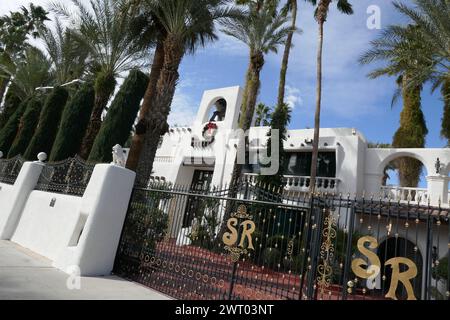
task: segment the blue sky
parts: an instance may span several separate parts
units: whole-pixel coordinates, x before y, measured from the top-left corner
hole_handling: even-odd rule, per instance
[[[382,31],[367,29],[367,19],[371,16],[367,12],[369,5],[377,5],[381,10],[381,28],[394,23],[405,22],[404,18],[395,11],[390,0],[353,0],[355,15],[349,16],[339,14],[333,4],[325,27],[323,96],[322,127],[354,127],[361,131],[369,141],[390,142],[398,126],[401,107],[401,100],[392,110],[390,102],[395,88],[395,78],[367,79],[366,75],[374,66],[360,66],[357,61],[358,57],[369,48],[368,43]],[[244,45],[229,37],[220,34],[220,40],[209,44],[194,55],[186,56],[182,63],[180,71],[181,78],[174,99],[170,120],[170,124],[189,125],[194,117],[204,90],[237,85],[243,86],[248,59],[248,50]],[[287,82],[287,98],[294,106],[290,128],[300,128],[313,127],[313,121],[315,104],[317,25],[313,17],[313,7],[302,0],[299,0],[298,24],[303,33],[295,35]],[[446,144],[439,135],[443,104],[438,92],[431,96],[428,86],[423,91],[423,109],[429,130],[426,147],[441,147]],[[280,64],[283,47],[279,49],[279,53],[267,55],[261,79],[262,86],[259,100],[271,106],[276,100]],[[11,10],[15,10],[21,5],[28,4],[29,0],[0,0],[0,14],[4,14]],[[36,0],[32,3],[46,6],[48,0]],[[404,0],[405,3],[412,3],[408,0]]]

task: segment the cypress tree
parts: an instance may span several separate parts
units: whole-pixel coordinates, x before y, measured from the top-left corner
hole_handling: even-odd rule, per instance
[[[0,129],[2,129],[6,124],[11,116],[16,110],[19,106],[22,101],[18,96],[14,94],[12,90],[8,90],[7,94],[6,95],[4,105],[1,113],[0,114]]]
[[[423,113],[421,109],[421,87],[409,88],[407,86],[407,75],[404,75],[402,81],[403,109],[400,116],[400,126],[393,138],[393,147],[398,148],[423,148],[425,145],[425,139],[428,132]],[[397,163],[399,170],[399,175],[400,185],[403,187],[417,187],[420,179],[420,175],[422,168],[422,163],[418,160],[408,157],[398,159]]]
[[[290,115],[291,111],[289,106],[287,104],[283,103],[275,109],[271,116],[270,128],[273,130],[279,130],[278,143],[278,159],[274,159],[272,156],[272,138],[269,131],[268,135],[269,137],[267,141],[267,156],[272,157],[271,161],[278,162],[278,171],[273,175],[258,175],[258,182],[263,185],[269,186],[270,190],[274,189],[279,190],[284,186],[283,176],[284,178],[284,169],[287,156],[284,147],[284,143],[287,139],[287,127],[290,121],[291,116]],[[262,164],[261,167],[271,167],[272,162],[268,164]]]
[[[66,104],[68,98],[68,94],[67,90],[61,87],[55,87],[46,100],[41,112],[37,129],[29,145],[24,154],[24,158],[30,160],[35,158],[38,153],[43,152],[49,154],[52,148],[56,136],[62,113]]]
[[[23,154],[32,138],[39,120],[39,116],[42,108],[42,103],[38,99],[34,98],[29,101],[29,102],[25,111],[20,121],[15,140],[14,141],[10,149],[8,154],[8,158],[12,158],[17,155]]]
[[[60,125],[49,159],[51,161],[60,161],[76,155],[80,148],[80,146],[86,130],[94,104],[95,94],[94,88],[92,83],[86,83],[76,92],[67,105],[62,116]]]
[[[7,122],[4,127],[0,131],[0,151],[2,151],[4,155],[7,155],[14,140],[18,129],[20,120],[31,98],[28,98],[20,104],[13,114],[9,118]]]
[[[96,138],[88,160],[91,162],[110,162],[112,159],[112,147],[117,144],[124,145],[128,139],[138,112],[139,111],[140,103],[143,97],[149,81],[148,77],[138,69],[132,70],[120,89],[111,105],[99,132]]]
[[[444,102],[444,110],[441,127],[441,136],[447,139],[448,146],[450,146],[450,77],[448,77],[444,82],[441,89],[442,94]]]

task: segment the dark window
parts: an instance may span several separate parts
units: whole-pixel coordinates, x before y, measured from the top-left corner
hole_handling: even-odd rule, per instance
[[[288,158],[284,172],[285,175],[306,176],[310,176],[311,170],[312,152],[298,152],[296,153],[288,153]],[[335,152],[319,152],[318,159],[317,177],[336,177],[336,156]]]
[[[302,176],[310,176],[311,169],[312,153],[310,152],[296,152],[294,153],[287,153],[287,160],[285,164],[284,173],[285,175]],[[333,151],[329,151],[327,152],[319,152],[318,161],[318,166],[317,177],[336,177],[336,153]],[[260,166],[257,164],[246,164],[243,169],[243,173],[260,173]]]

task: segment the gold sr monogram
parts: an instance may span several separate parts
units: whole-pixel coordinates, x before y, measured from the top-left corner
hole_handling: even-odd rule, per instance
[[[247,248],[254,250],[252,239],[252,235],[256,228],[255,223],[251,220],[244,220],[239,226],[242,227],[242,231],[240,241],[238,246],[245,249],[244,243],[247,238],[248,243]],[[238,219],[233,217],[227,221],[227,227],[230,232],[224,233],[222,239],[225,245],[232,247],[237,243],[239,234],[238,231],[239,228],[236,228],[238,225]]]
[[[392,275],[389,290],[385,296],[387,298],[398,300],[395,294],[400,281],[403,284],[407,292],[407,300],[416,300],[410,280],[415,278],[417,275],[417,265],[412,261],[404,257],[394,257],[385,262],[385,265],[391,266],[392,270]],[[377,239],[369,236],[366,236],[359,239],[357,244],[358,250],[370,261],[370,266],[361,258],[354,259],[351,266],[354,273],[357,276],[364,279],[374,280],[380,274],[381,266],[380,258],[373,252],[367,248],[376,249],[378,245]],[[405,265],[409,268],[404,272],[400,272],[400,267],[401,263]],[[365,243],[368,243],[368,248],[365,247]],[[366,268],[362,268],[362,266],[366,266]]]

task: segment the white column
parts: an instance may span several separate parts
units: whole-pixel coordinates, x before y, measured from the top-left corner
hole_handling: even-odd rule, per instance
[[[449,176],[438,175],[440,176],[427,176],[428,190],[428,195],[430,199],[430,203],[433,207],[439,205],[439,200],[441,204],[448,204],[448,190]]]
[[[365,192],[367,197],[372,195],[374,196],[378,196],[381,186],[383,175],[381,174],[367,174],[366,172],[365,177]]]
[[[44,164],[41,162],[25,162],[22,167],[20,172],[13,186],[0,183],[0,202],[2,206],[0,213],[0,240],[10,240],[20,219],[25,204],[30,193],[35,187],[43,168]]]
[[[54,266],[68,273],[74,266],[78,266],[82,276],[109,275],[112,270],[117,249],[135,178],[135,173],[122,167],[106,164],[100,164],[95,166],[92,176],[81,201],[80,216],[81,226],[85,218],[85,223],[79,240],[75,239],[58,255],[54,262]]]

